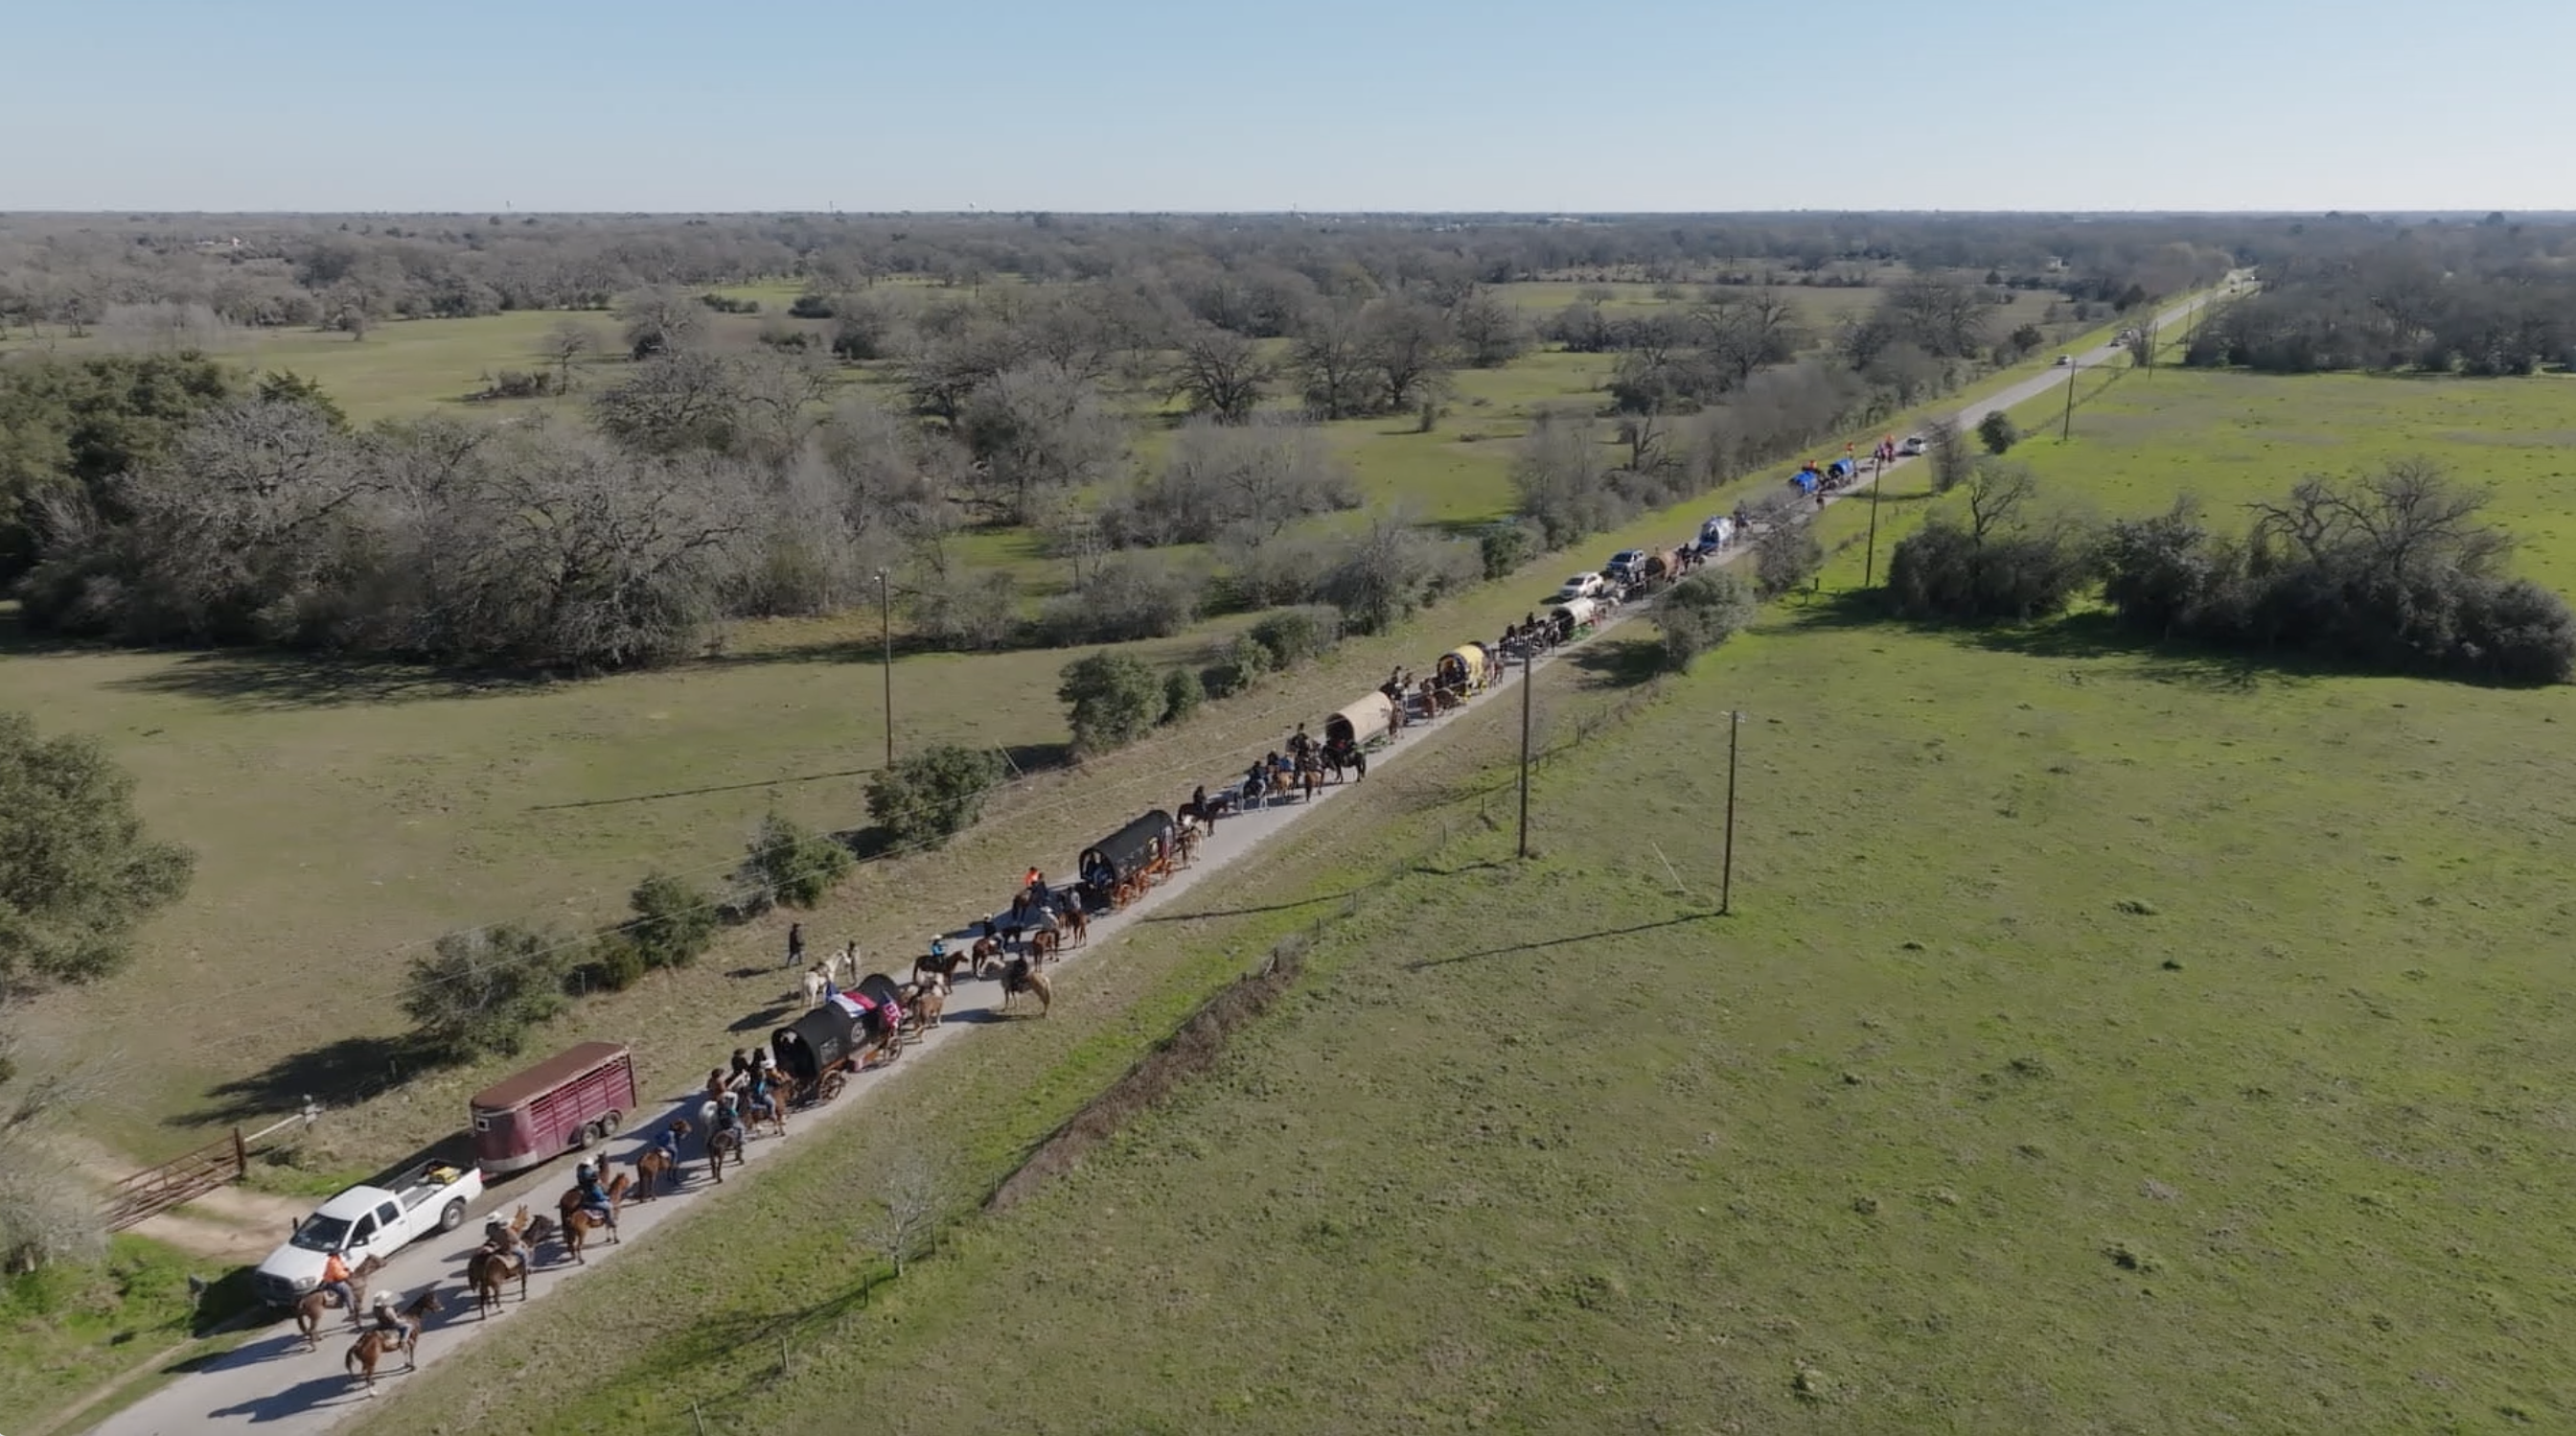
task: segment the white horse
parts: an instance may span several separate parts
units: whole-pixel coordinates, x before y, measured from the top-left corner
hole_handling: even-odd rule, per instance
[[[829,983],[825,965],[818,964],[803,975],[802,986],[805,1005],[808,1009],[822,1005]]]
[[[826,974],[835,990],[844,990],[857,978],[859,962],[859,945],[854,941],[850,941],[843,952],[831,955],[826,961]]]

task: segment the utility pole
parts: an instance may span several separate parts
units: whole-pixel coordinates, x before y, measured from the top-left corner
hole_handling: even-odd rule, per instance
[[[1729,766],[1725,823],[1724,849],[1719,916],[1729,915],[1731,910],[1731,885],[1733,841],[1734,837],[1738,762],[1738,742],[1742,717],[1742,712],[1730,710]]]
[[[1874,576],[1874,558],[1875,536],[1878,519],[1879,496],[1883,483],[1885,461],[1874,456],[1873,464],[1868,534],[1865,550],[1865,560],[1864,589],[1871,587]]]
[[[881,668],[883,685],[885,726],[885,768],[891,770],[894,765],[894,713],[891,678],[892,668],[890,615],[890,591],[886,573],[880,569],[873,576],[880,591],[881,611],[881,641],[882,645]]]
[[[2074,364],[2070,359],[2069,372],[2066,382],[2066,400],[2064,420],[2061,436],[2061,443],[2071,441],[2071,421],[2074,404],[2076,383],[2081,371],[2081,366]]]
[[[1518,858],[1525,860],[1529,855],[1529,824],[1530,758],[1532,727],[1533,681],[1535,644],[1523,637],[1523,699],[1521,721],[1521,745],[1518,790],[1519,795]]]

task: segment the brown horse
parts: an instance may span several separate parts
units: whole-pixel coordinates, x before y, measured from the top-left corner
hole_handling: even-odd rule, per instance
[[[1059,931],[1050,928],[1039,930],[1032,935],[1029,945],[1030,956],[1041,962],[1059,960],[1062,937]]]
[[[1028,959],[1021,959],[1013,963],[1005,975],[1002,1007],[1006,1011],[1010,1009],[1016,997],[1024,994],[1034,996],[1040,1006],[1040,1017],[1046,1016],[1051,1008],[1051,986],[1043,973]]]
[[[1086,944],[1088,935],[1088,913],[1080,902],[1068,906],[1062,913],[1064,941],[1061,946],[1078,947]]]
[[[912,976],[915,983],[925,985],[935,982],[939,990],[944,993],[952,989],[957,970],[968,960],[965,953],[950,952],[942,955],[925,955],[916,959],[913,967]]]
[[[998,963],[1005,958],[1005,948],[1001,941],[995,938],[987,937],[976,940],[972,945],[970,953],[973,976],[984,978],[988,962]]]
[[[326,1311],[335,1309],[329,1289],[318,1287],[299,1298],[294,1309],[295,1324],[308,1352],[318,1348],[318,1331]],[[367,1279],[385,1265],[380,1257],[370,1254],[350,1270],[351,1301],[347,1309],[351,1326],[355,1328],[363,1322],[360,1314],[367,1296]]]
[[[367,1397],[375,1395],[375,1377],[378,1364],[395,1350],[400,1350],[406,1357],[405,1371],[415,1370],[417,1341],[427,1314],[442,1312],[444,1308],[434,1284],[398,1313],[400,1332],[371,1328],[360,1335],[344,1359],[344,1369],[354,1378],[363,1379]]]
[[[583,1250],[589,1230],[605,1228],[609,1245],[619,1241],[615,1219],[630,1185],[630,1175],[620,1172],[606,1187],[610,1214],[604,1221],[586,1207],[581,1189],[577,1187],[567,1190],[558,1202],[558,1219],[564,1244],[575,1262],[587,1264]]]
[[[1194,822],[1182,825],[1177,837],[1175,857],[1179,866],[1185,868],[1195,864],[1201,841],[1201,830]]]
[[[503,1305],[502,1291],[508,1281],[515,1278],[519,1286],[519,1301],[526,1302],[530,1260],[529,1254],[519,1248],[514,1240],[508,1247],[481,1247],[469,1259],[466,1269],[467,1284],[477,1300],[478,1320],[487,1318],[490,1311]]]
[[[913,985],[900,991],[900,1001],[917,1032],[926,1032],[942,1025],[946,993],[935,983]]]
[[[684,1169],[677,1157],[656,1144],[648,1147],[636,1157],[637,1197],[638,1202],[650,1201],[666,1183],[675,1185],[684,1179]],[[675,1142],[685,1140],[692,1130],[691,1124],[684,1118],[674,1120],[671,1128]]]

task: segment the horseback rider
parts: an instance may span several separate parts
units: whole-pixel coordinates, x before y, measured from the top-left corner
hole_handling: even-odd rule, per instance
[[[379,1292],[374,1295],[372,1314],[375,1321],[374,1330],[391,1335],[397,1343],[413,1335],[411,1323],[403,1318],[394,1307],[391,1295],[385,1292]]]
[[[674,1174],[680,1171],[679,1134],[679,1125],[675,1123],[663,1127],[653,1141],[654,1149],[659,1152],[668,1164],[667,1170]]]
[[[1288,741],[1289,751],[1294,758],[1301,763],[1309,756],[1312,748],[1312,740],[1307,733],[1305,723],[1300,723]]]
[[[359,1305],[350,1268],[339,1251],[327,1253],[319,1288],[324,1291],[337,1293],[339,1306],[347,1311],[353,1327],[360,1324]]]
[[[736,1095],[728,1091],[717,1104],[711,1118],[709,1141],[711,1146],[716,1145],[720,1138],[730,1139],[738,1147],[742,1137]]]
[[[778,1115],[776,1102],[773,1093],[776,1077],[774,1070],[764,1066],[755,1070],[745,1090],[748,1111],[752,1116],[775,1119]]]
[[[592,1214],[600,1224],[614,1230],[616,1226],[614,1209],[607,1193],[602,1185],[598,1169],[586,1162],[580,1165],[576,1174],[576,1186],[580,1195],[582,1209]]]

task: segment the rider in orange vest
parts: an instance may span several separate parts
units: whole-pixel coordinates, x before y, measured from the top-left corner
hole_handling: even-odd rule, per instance
[[[327,1253],[319,1289],[338,1292],[341,1307],[348,1311],[352,1327],[362,1324],[351,1271],[340,1252]]]

